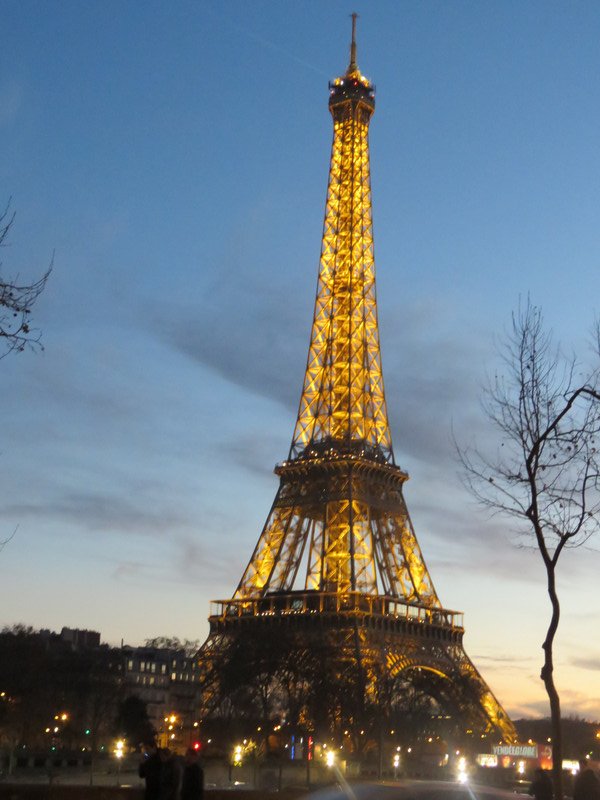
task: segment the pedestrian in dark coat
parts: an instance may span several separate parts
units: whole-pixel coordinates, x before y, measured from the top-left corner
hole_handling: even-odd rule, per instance
[[[145,785],[144,800],[159,800],[160,794],[160,786],[161,764],[157,746],[152,742],[150,742],[145,745],[142,762],[140,763],[138,772],[140,777],[145,780]]]
[[[534,775],[534,779],[529,788],[529,794],[533,796],[537,800],[553,800],[553,786],[551,777],[548,771],[541,768],[536,768]]]
[[[589,766],[585,760],[580,760],[580,769],[575,779],[573,786],[573,800],[600,800],[600,782],[597,776]]]
[[[180,800],[182,772],[182,766],[178,757],[167,748],[160,748],[159,753],[161,764],[159,800]]]
[[[182,785],[181,800],[202,800],[204,797],[204,776],[202,768],[199,763],[198,754],[196,750],[189,748],[186,753],[184,765]]]

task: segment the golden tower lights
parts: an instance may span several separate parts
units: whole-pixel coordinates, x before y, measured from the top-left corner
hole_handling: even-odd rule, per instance
[[[299,409],[288,459],[274,469],[281,483],[260,537],[231,601],[216,601],[210,618],[211,634],[200,652],[200,662],[208,666],[228,641],[250,625],[257,631],[280,625],[293,626],[310,642],[313,636],[329,638],[332,656],[344,664],[356,659],[371,683],[377,674],[426,669],[446,678],[457,696],[465,682],[474,687],[479,714],[508,741],[516,740],[514,726],[462,648],[462,614],[444,609],[436,593],[412,527],[402,490],[408,475],[395,464],[385,402],[377,320],[368,131],[375,104],[375,86],[360,73],[356,60],[355,18],[354,14],[349,65],[344,75],[330,82],[329,108],[333,118],[333,137],[317,290],[309,350]]]

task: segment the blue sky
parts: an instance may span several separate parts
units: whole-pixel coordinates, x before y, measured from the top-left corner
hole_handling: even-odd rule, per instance
[[[377,109],[370,128],[380,334],[396,461],[411,474],[405,495],[430,572],[445,606],[465,611],[466,649],[508,710],[517,716],[547,713],[539,671],[548,609],[541,563],[502,519],[488,519],[463,491],[451,439],[490,441],[479,406],[480,387],[496,363],[494,344],[521,298],[529,293],[565,346],[585,354],[600,295],[600,52],[600,9],[596,3],[510,2],[372,2],[362,8],[346,2],[16,2],[5,0],[0,38],[0,202],[11,199],[17,218],[3,259],[3,275],[35,279],[55,254],[55,270],[33,317],[43,331],[44,353],[24,353],[1,361],[0,531],[19,530],[0,557],[0,623],[92,627],[114,644],[164,634],[204,639],[210,599],[230,597],[250,556],[278,487],[271,468],[287,456],[303,377],[314,300],[331,137],[327,83],[348,65],[349,12],[358,10],[358,63],[377,86]],[[599,551],[593,547],[564,554],[561,572],[563,610],[556,671],[565,710],[600,720],[600,646],[597,639]]]

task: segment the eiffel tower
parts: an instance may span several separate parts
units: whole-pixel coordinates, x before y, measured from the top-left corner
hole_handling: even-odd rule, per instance
[[[510,742],[517,741],[515,727],[463,649],[463,614],[443,608],[425,563],[403,496],[403,486],[409,475],[395,464],[385,399],[379,341],[375,285],[368,132],[375,105],[375,86],[361,74],[356,61],[356,15],[352,15],[350,62],[345,74],[329,83],[329,109],[333,118],[333,138],[317,291],[306,370],[297,419],[287,460],[274,468],[281,482],[262,533],[232,599],[212,602],[209,636],[198,656],[207,676],[225,648],[244,634],[276,640],[291,629],[309,648],[324,643],[330,658],[340,665],[356,664],[362,677],[361,690],[368,696],[383,680],[428,671],[436,675],[460,704],[473,706],[482,728]]]

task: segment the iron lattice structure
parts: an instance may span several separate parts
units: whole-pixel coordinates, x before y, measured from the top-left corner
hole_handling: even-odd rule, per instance
[[[481,719],[507,741],[517,740],[512,723],[464,651],[462,615],[442,607],[422,555],[403,496],[403,485],[409,476],[395,464],[386,407],[377,321],[368,131],[375,104],[375,88],[357,69],[354,19],[350,63],[345,74],[330,83],[329,108],[333,118],[333,138],[317,291],[305,378],[288,459],[274,469],[281,483],[262,533],[232,599],[213,603],[209,637],[199,654],[208,674],[220,651],[244,631],[292,630],[309,648],[324,641],[342,670],[350,663],[358,666],[366,692],[373,691],[376,681],[414,670],[429,670],[442,677],[459,702],[468,685]]]

